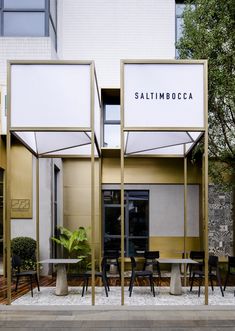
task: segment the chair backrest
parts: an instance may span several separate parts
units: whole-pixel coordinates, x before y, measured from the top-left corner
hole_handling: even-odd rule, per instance
[[[230,271],[230,268],[235,268],[235,256],[229,256],[228,259],[228,267]]]
[[[144,256],[145,259],[147,259],[151,260],[159,258],[160,254],[159,251],[145,251]]]
[[[104,257],[106,257],[108,259],[118,259],[120,257],[120,253],[117,251],[106,251],[104,255]]]
[[[218,267],[218,256],[216,256],[210,255],[209,258],[208,263],[209,267],[209,271],[214,270],[212,269],[217,269]]]
[[[15,255],[13,255],[12,258],[12,267],[13,269],[17,269],[19,270],[22,264],[21,258],[19,256]]]
[[[190,254],[190,258],[194,260],[200,260],[204,261],[205,256],[205,252],[203,251],[191,251]]]

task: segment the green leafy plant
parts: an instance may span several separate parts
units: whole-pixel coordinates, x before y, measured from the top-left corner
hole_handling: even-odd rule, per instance
[[[58,238],[54,237],[51,237],[52,240],[63,247],[66,253],[66,257],[71,258],[73,257],[82,259],[82,263],[79,264],[81,269],[82,268],[88,268],[90,263],[89,258],[91,249],[90,246],[88,239],[87,231],[88,230],[83,227],[79,227],[79,229],[72,231],[69,230],[62,226],[58,228],[59,232],[59,236]]]
[[[36,267],[36,258],[35,254],[36,248],[36,242],[33,238],[27,237],[16,237],[11,240],[11,249],[12,255],[17,255],[21,258],[22,262],[22,269],[25,270],[35,269]]]

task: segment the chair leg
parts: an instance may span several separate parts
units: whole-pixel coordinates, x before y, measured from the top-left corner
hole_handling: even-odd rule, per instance
[[[151,292],[153,292],[153,296],[155,297],[155,291],[153,278],[154,277],[150,276],[150,284]]]
[[[195,273],[193,273],[193,276],[191,278],[191,282],[190,291],[192,291],[193,284],[195,277]]]
[[[221,293],[224,298],[224,295],[222,287],[220,274],[221,273],[217,272],[217,279],[221,292]]]
[[[40,290],[39,283],[37,274],[35,274],[35,279],[38,289],[39,292]]]
[[[88,287],[89,277],[86,277],[86,293],[88,289]]]
[[[32,275],[30,275],[29,279],[30,277],[30,283],[31,295],[33,298],[33,284]]]
[[[19,275],[18,277],[17,275],[16,280],[15,292],[17,292],[19,280]]]
[[[198,293],[198,297],[200,297],[200,292],[202,280],[202,277],[199,277],[199,286]]]
[[[229,273],[227,273],[225,282],[224,287],[223,291],[224,290],[225,292],[227,284],[229,277]]]
[[[82,292],[82,298],[84,295],[85,290],[87,279],[87,277],[84,277],[83,285]]]
[[[107,284],[106,279],[103,275],[102,278],[103,284],[105,289],[106,297],[108,297],[108,288]]]
[[[134,278],[136,277],[132,276],[130,281],[129,292],[129,297],[131,297],[134,283]]]

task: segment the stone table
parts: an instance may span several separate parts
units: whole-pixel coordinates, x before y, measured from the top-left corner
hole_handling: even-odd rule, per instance
[[[59,259],[50,258],[52,259],[48,259],[44,260],[38,262],[41,263],[50,263],[56,265],[56,289],[55,294],[59,296],[63,296],[68,295],[68,288],[67,277],[66,264],[73,264],[77,263],[81,261],[81,259],[65,259],[57,258]]]
[[[170,289],[170,294],[177,295],[181,295],[182,293],[182,289],[180,273],[180,265],[183,264],[197,264],[198,262],[191,259],[186,259],[166,258],[160,258],[156,260],[160,263],[169,264],[171,264],[171,270]]]

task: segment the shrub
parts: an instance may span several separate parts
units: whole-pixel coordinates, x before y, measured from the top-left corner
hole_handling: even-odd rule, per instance
[[[36,265],[36,258],[35,254],[36,248],[36,242],[33,238],[27,237],[17,237],[11,240],[11,247],[12,255],[17,255],[21,258],[22,262],[22,269],[27,270],[31,269],[35,269]]]

